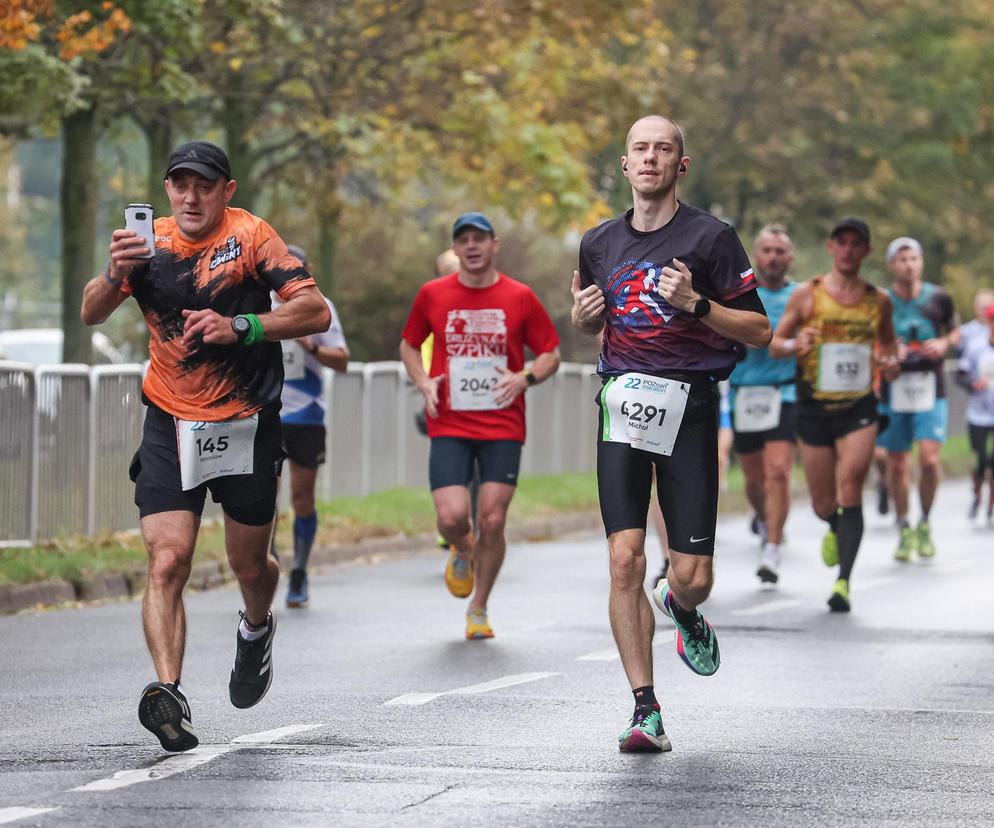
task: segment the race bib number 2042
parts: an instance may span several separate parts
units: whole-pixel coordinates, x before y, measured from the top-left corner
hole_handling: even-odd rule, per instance
[[[611,442],[623,442],[640,449],[667,456],[671,455],[683,417],[689,394],[689,384],[638,373],[629,373],[608,380],[602,391],[603,440]]]

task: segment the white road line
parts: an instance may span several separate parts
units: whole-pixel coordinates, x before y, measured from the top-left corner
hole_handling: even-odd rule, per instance
[[[887,577],[873,578],[863,581],[856,580],[854,587],[858,591],[873,589],[891,584],[896,582],[899,578],[888,576]]]
[[[611,648],[594,651],[576,658],[577,661],[613,661],[619,659],[619,654],[616,648]]]
[[[150,767],[119,771],[110,777],[94,781],[72,789],[75,792],[100,792],[114,790],[139,783],[166,778],[175,774],[187,771],[230,752],[249,746],[271,743],[285,736],[321,727],[320,723],[289,726],[272,730],[240,736],[227,745],[200,746],[184,753],[172,755]]]
[[[6,808],[0,808],[0,825],[58,810],[58,807],[49,808],[47,807],[38,808],[22,807],[8,807]]]
[[[506,676],[492,681],[446,691],[414,693],[405,694],[385,702],[383,706],[415,706],[422,705],[442,696],[451,695],[468,695],[479,694],[548,678],[560,675],[560,673],[548,672],[535,672]]]
[[[790,599],[785,598],[781,599],[771,600],[758,605],[746,608],[731,611],[730,615],[741,616],[755,616],[778,612],[784,610],[799,606],[803,603],[798,599]]]

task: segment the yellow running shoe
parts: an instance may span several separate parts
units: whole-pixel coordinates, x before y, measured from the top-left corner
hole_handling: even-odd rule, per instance
[[[452,595],[458,598],[465,598],[471,595],[474,585],[474,577],[473,564],[469,557],[460,556],[454,546],[450,546],[450,554],[445,569],[444,576],[445,584]]]
[[[823,539],[821,547],[821,556],[823,561],[826,566],[831,567],[838,565],[838,545],[837,536],[835,532],[829,529]]]
[[[488,621],[486,609],[472,608],[466,613],[466,636],[467,640],[481,640],[495,637],[493,631]]]

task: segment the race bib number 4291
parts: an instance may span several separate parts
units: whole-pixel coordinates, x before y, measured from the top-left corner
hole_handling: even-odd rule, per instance
[[[640,449],[667,456],[672,454],[689,395],[689,386],[685,383],[637,373],[630,373],[608,380],[602,391],[603,440],[611,442],[623,442]]]
[[[258,425],[258,416],[254,414],[249,417],[237,420],[210,422],[176,420],[182,487],[184,491],[195,488],[208,480],[223,476],[253,473],[255,436]]]

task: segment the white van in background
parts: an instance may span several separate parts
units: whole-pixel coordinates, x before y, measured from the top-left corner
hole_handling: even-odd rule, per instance
[[[37,328],[4,331],[0,332],[0,359],[39,365],[55,365],[62,362],[64,332],[58,328]],[[107,336],[100,332],[92,332],[93,364],[119,364],[127,361]]]

